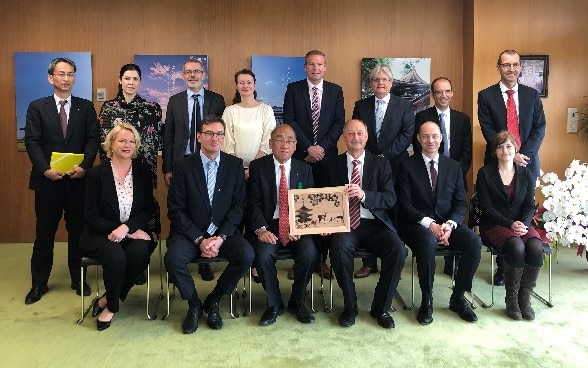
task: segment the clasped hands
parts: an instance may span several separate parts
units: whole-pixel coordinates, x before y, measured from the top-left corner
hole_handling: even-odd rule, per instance
[[[44,176],[53,181],[60,180],[65,176],[63,175],[69,175],[71,179],[75,179],[82,178],[85,174],[85,170],[82,168],[78,166],[77,165],[74,169],[66,173],[63,173],[53,169],[46,170],[43,174],[44,174]]]
[[[517,236],[522,236],[528,233],[528,229],[529,228],[520,221],[515,221],[511,226],[511,230],[513,230]]]
[[[261,228],[261,229],[257,231],[258,240],[262,242],[270,244],[275,245],[279,239],[277,236],[270,231],[266,229]],[[289,234],[288,237],[289,241],[297,241],[301,238],[300,237],[299,235],[293,235]]]
[[[365,193],[358,184],[345,184],[344,193],[348,195],[349,198],[352,198],[357,197],[360,201],[365,197]]]
[[[324,150],[321,146],[317,145],[312,145],[314,146],[309,146],[307,150],[308,154],[305,158],[304,160],[309,163],[315,163],[323,159],[325,154]]]
[[[217,257],[219,252],[220,248],[224,241],[220,236],[213,236],[213,237],[202,239],[199,244],[199,248],[201,252],[201,257],[206,258],[210,258]]]
[[[143,230],[139,229],[133,233],[129,233],[129,229],[126,224],[122,224],[115,229],[107,236],[108,240],[114,242],[118,242],[122,241],[126,237],[132,239],[151,240],[151,237]]]
[[[449,245],[448,241],[452,231],[452,227],[447,223],[441,224],[437,224],[436,222],[432,222],[429,226],[429,230],[433,233],[439,245],[443,246],[447,246]]]

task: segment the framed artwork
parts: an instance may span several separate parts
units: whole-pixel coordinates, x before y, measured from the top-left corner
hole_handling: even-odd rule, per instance
[[[349,205],[348,196],[344,194],[344,186],[337,187],[316,188],[302,189],[290,189],[288,192],[289,216],[290,234],[295,235],[318,234],[324,233],[350,232]]]
[[[547,97],[548,93],[548,83],[549,61],[549,55],[520,55],[521,71],[518,81],[521,84],[536,89],[539,93],[540,97]]]

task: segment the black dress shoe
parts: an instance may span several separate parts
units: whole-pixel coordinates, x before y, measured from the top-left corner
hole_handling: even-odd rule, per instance
[[[201,276],[201,278],[205,281],[211,281],[215,279],[215,277],[210,265],[211,264],[200,264],[198,268],[198,272]]]
[[[505,285],[504,272],[504,268],[500,267],[498,267],[494,275],[494,285],[497,286],[503,286]]]
[[[260,325],[263,326],[268,326],[275,323],[279,315],[282,315],[284,310],[283,305],[275,305],[273,306],[268,308],[262,315],[260,321]]]
[[[207,302],[206,305],[206,311],[208,315],[207,320],[207,324],[210,328],[214,330],[218,330],[222,329],[223,325],[222,317],[221,317],[219,309],[219,302]]]
[[[469,307],[467,302],[463,298],[456,301],[452,299],[450,300],[449,309],[458,314],[460,317],[462,319],[469,322],[474,322],[478,320],[476,315]]]
[[[380,313],[373,311],[370,311],[370,316],[376,319],[378,324],[379,325],[384,328],[389,329],[393,328],[395,327],[395,323],[393,319],[388,312],[384,312]]]
[[[417,317],[417,321],[422,325],[428,325],[432,323],[433,321],[433,312],[432,301],[430,300],[426,300],[421,303],[421,305],[418,311]]]
[[[81,286],[79,281],[72,281],[70,286],[72,290],[76,290],[76,294],[79,295],[81,295]],[[84,296],[88,296],[90,295],[92,291],[90,286],[84,281]]]
[[[47,293],[49,289],[47,285],[35,285],[37,286],[33,286],[26,296],[25,299],[25,304],[29,305],[35,303],[40,300],[43,294]]]
[[[198,321],[202,314],[202,307],[199,305],[195,307],[189,308],[186,316],[182,324],[182,330],[184,334],[190,334],[196,331],[198,327]]]
[[[100,307],[99,302],[102,297],[104,297],[104,293],[101,297],[97,298],[93,301],[92,308],[92,317],[96,317],[106,308]]]
[[[339,324],[343,327],[350,327],[354,325],[355,323],[355,318],[358,314],[357,309],[344,309],[339,318]]]
[[[97,319],[97,329],[98,331],[102,331],[110,327],[112,320],[112,319],[108,321],[101,321]]]
[[[306,307],[299,307],[297,306],[293,303],[289,302],[288,305],[288,311],[292,314],[296,315],[297,320],[301,323],[306,324],[313,323],[316,321],[315,320],[314,316],[310,313]]]

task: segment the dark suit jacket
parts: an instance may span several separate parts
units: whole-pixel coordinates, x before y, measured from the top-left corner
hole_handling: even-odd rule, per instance
[[[462,112],[450,108],[450,149],[449,153],[451,158],[460,162],[463,174],[466,175],[470,167],[472,158],[472,130],[470,117]],[[424,122],[431,121],[439,123],[439,118],[436,107],[434,106],[417,113],[415,119],[415,128],[413,142],[414,153],[421,153],[421,147],[416,137],[420,127]],[[444,148],[444,142],[442,142],[439,151],[442,155]],[[464,179],[464,185],[466,185],[465,178]]]
[[[116,190],[112,168],[109,159],[88,171],[85,202],[85,228],[81,237],[80,246],[84,249],[96,249],[96,242],[91,240],[95,237],[103,238],[109,234],[121,224],[120,219],[119,201]],[[155,210],[150,168],[136,159],[132,163],[133,183],[133,202],[130,217],[125,223],[129,228],[129,234],[141,229],[151,235],[148,229],[148,222],[152,217]]]
[[[247,209],[248,216],[249,228],[252,234],[258,229],[264,226],[269,230],[277,204],[277,186],[275,174],[275,167],[273,155],[267,155],[251,162],[249,169]],[[294,189],[298,188],[300,183],[302,188],[312,188],[314,185],[311,166],[304,162],[292,158],[289,182],[290,189]]]
[[[390,164],[387,160],[383,158],[366,151],[362,180],[362,188],[365,194],[364,203],[360,204],[367,209],[379,220],[391,230],[397,232],[393,222],[388,213],[396,203],[396,197]],[[341,186],[349,183],[347,164],[347,155],[344,153],[329,162],[328,168],[329,186]]]
[[[171,224],[169,241],[177,237],[183,237],[193,242],[205,233],[211,221],[217,226],[219,235],[231,236],[237,231],[245,210],[246,200],[246,193],[244,173],[242,160],[234,156],[220,152],[220,163],[218,168],[212,209],[210,204],[202,161],[199,153],[191,155],[174,165],[173,179],[168,192],[168,214]]]
[[[499,225],[510,228],[514,221],[520,221],[529,227],[535,211],[534,195],[535,191],[535,182],[530,171],[526,168],[515,165],[515,175],[513,179],[515,182],[515,188],[513,200],[509,203],[498,169],[497,163],[493,162],[481,168],[478,172],[476,184],[479,205],[482,212],[480,223],[480,229],[485,230],[495,225]]]
[[[30,175],[29,188],[33,190],[48,190],[57,187],[60,181],[52,181],[44,176],[44,172],[50,169],[51,152],[62,152],[84,154],[84,159],[79,166],[86,170],[91,168],[95,159],[99,144],[99,132],[96,114],[94,106],[90,101],[72,96],[66,137],[63,136],[59,115],[53,95],[30,102],[27,112],[25,131],[25,145],[32,164],[32,170]],[[71,180],[82,188],[85,184],[85,180]]]
[[[408,156],[407,150],[411,143],[414,130],[414,117],[413,106],[411,102],[399,97],[391,95],[383,121],[380,136],[376,138],[375,105],[375,96],[370,97],[357,101],[354,108],[352,118],[361,120],[367,125],[368,131],[368,140],[365,148],[370,152],[376,155],[382,155],[389,160],[395,174],[400,160],[404,157]]]
[[[535,89],[519,84],[518,87],[518,96],[519,104],[518,108],[520,137],[522,146],[519,152],[531,158],[527,166],[535,177],[539,177],[540,167],[538,151],[545,135],[545,129],[546,123],[542,103],[538,93]],[[482,131],[484,137],[487,143],[484,163],[486,164],[492,161],[491,150],[492,143],[497,133],[507,129],[506,114],[506,106],[498,83],[479,92],[478,97],[478,118]]]
[[[190,134],[190,118],[188,115],[188,108],[187,91],[185,90],[170,97],[167,107],[163,136],[162,165],[163,173],[171,172],[178,161],[184,157]],[[203,110],[203,118],[209,115],[218,116],[222,116],[225,108],[224,98],[219,94],[204,89]]]
[[[463,176],[460,164],[454,160],[442,155],[439,156],[437,186],[435,195],[432,190],[428,174],[428,169],[421,154],[415,154],[401,161],[397,186],[399,206],[399,222],[412,225],[419,222],[425,217],[430,217],[440,224],[452,219],[458,225],[464,222],[467,206],[465,199],[465,189],[463,183]]]
[[[295,131],[297,140],[297,147],[293,157],[299,160],[303,160],[308,155],[307,151],[308,147],[314,144],[313,140],[312,119],[310,96],[307,81],[307,79],[288,84],[284,99],[283,113],[284,117],[284,122],[290,125]],[[318,140],[317,144],[323,148],[325,152],[325,156],[323,160],[336,156],[338,152],[337,146],[337,142],[342,133],[345,118],[344,105],[344,100],[342,88],[336,84],[324,81],[318,130],[317,136]]]

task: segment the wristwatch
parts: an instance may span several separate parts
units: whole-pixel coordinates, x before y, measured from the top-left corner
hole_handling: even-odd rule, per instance
[[[227,237],[227,235],[223,234],[219,234],[218,236],[224,240],[222,241],[226,241]]]

